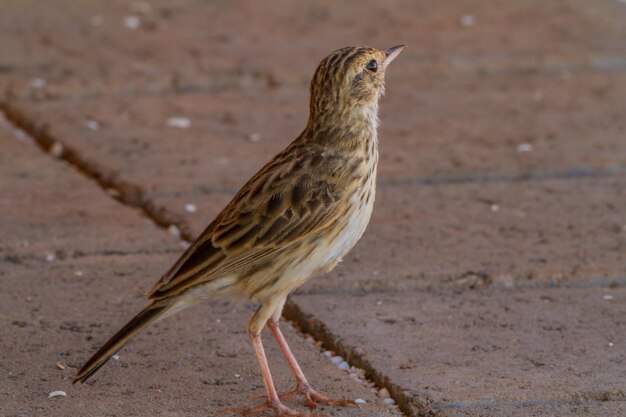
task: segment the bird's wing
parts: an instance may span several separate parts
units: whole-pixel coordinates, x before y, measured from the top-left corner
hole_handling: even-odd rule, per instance
[[[193,286],[248,270],[260,261],[265,261],[296,242],[332,224],[342,213],[345,208],[343,196],[346,188],[339,185],[351,170],[343,157],[324,155],[322,150],[299,148],[295,142],[265,166],[244,186],[226,207],[155,286],[149,293],[150,298],[158,299],[169,297]]]

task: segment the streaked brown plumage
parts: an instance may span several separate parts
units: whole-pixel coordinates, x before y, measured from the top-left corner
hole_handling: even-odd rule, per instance
[[[84,382],[103,365],[136,334],[155,321],[166,317],[199,301],[227,295],[235,295],[259,301],[260,306],[249,322],[249,331],[270,400],[258,409],[269,406],[279,415],[303,415],[284,406],[275,391],[260,339],[260,333],[267,323],[287,359],[298,385],[295,391],[305,395],[308,405],[312,407],[318,402],[340,405],[353,405],[351,401],[330,399],[312,390],[294,358],[277,325],[288,294],[316,274],[330,271],[360,238],[369,221],[374,201],[378,155],[377,123],[378,101],[384,90],[384,77],[387,66],[402,50],[404,46],[397,46],[386,52],[366,47],[348,47],[336,51],[321,61],[311,82],[310,116],[306,127],[300,136],[262,168],[239,192],[149,293],[152,303],[109,340],[78,372],[75,381]]]

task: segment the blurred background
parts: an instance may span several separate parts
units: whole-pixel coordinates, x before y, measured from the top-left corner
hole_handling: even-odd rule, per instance
[[[11,0],[0,3],[0,102],[4,145],[0,145],[3,235],[0,239],[0,280],[10,284],[2,300],[5,369],[8,374],[26,373],[5,383],[11,415],[33,415],[34,409],[18,405],[33,401],[51,414],[89,409],[88,388],[72,406],[46,399],[50,380],[68,385],[71,370],[119,324],[142,305],[141,296],[183,249],[212,219],[251,175],[299,134],[308,118],[308,84],[319,61],[333,50],[349,45],[368,45],[383,49],[402,43],[408,46],[387,73],[386,96],[381,103],[379,186],[372,222],[361,242],[331,274],[314,279],[296,293],[285,316],[300,328],[306,367],[319,367],[333,394],[358,379],[380,409],[366,408],[360,415],[550,415],[625,415],[626,329],[626,65],[626,4],[623,0],[485,1],[161,1]],[[243,333],[248,310],[221,304],[190,313],[143,340],[147,352],[160,337],[158,352],[132,356],[134,369],[145,369],[141,383],[128,377],[131,369],[103,371],[99,412],[156,413],[185,392],[182,415],[195,415],[260,386],[249,385],[256,375],[251,353],[240,333],[232,341],[238,360],[214,356],[233,335],[227,331],[214,342],[215,322],[205,323],[204,336],[194,336],[204,316],[229,316]],[[168,355],[184,357],[175,339],[191,340],[188,354],[196,355],[165,376],[182,390],[156,395],[169,386],[151,367]],[[209,362],[228,375],[251,375],[243,382],[236,378],[227,390],[201,382]],[[347,379],[307,340],[323,342],[322,350],[343,356],[356,378]],[[45,380],[29,386],[39,363],[52,363]],[[61,317],[75,324],[67,338],[59,336]],[[22,302],[27,296],[39,300],[38,309]],[[38,348],[24,348],[27,337],[33,337]],[[74,186],[73,176],[92,180]],[[41,316],[51,323],[42,334]],[[53,369],[56,360],[68,370]]]

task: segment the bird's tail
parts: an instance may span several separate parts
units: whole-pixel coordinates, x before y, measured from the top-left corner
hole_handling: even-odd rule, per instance
[[[84,383],[134,336],[165,314],[171,305],[160,302],[156,302],[149,305],[132,319],[120,330],[112,337],[88,360],[78,372],[73,383],[79,382]]]

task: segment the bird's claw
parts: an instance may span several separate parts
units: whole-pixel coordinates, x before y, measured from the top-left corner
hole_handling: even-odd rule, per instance
[[[316,408],[318,403],[335,406],[352,407],[360,408],[358,404],[355,401],[347,399],[334,399],[321,394],[313,389],[307,384],[298,384],[298,386],[293,390],[281,395],[280,398],[287,398],[297,394],[302,394],[306,400],[306,406],[311,409]]]
[[[224,411],[229,412],[238,413],[244,416],[251,416],[259,413],[264,411],[268,409],[273,409],[275,413],[276,417],[323,417],[316,414],[311,413],[307,412],[300,412],[292,409],[279,402],[273,404],[269,401],[254,407],[246,408],[229,408]]]

